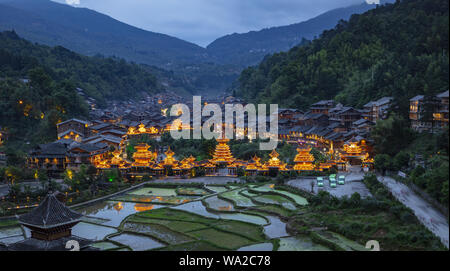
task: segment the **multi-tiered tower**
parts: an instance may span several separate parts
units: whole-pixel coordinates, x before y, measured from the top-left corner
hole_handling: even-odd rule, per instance
[[[310,153],[312,148],[308,147],[300,147],[298,148],[297,149],[297,154],[294,159],[295,164],[294,169],[294,170],[299,171],[309,171],[314,170],[314,164],[313,164],[315,160],[314,156]]]

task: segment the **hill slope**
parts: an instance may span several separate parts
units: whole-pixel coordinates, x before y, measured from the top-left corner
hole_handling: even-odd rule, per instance
[[[305,108],[320,99],[336,98],[343,103],[356,106],[361,106],[370,100],[384,96],[395,96],[403,113],[407,111],[409,98],[420,93],[433,94],[448,89],[449,85],[448,77],[449,73],[448,41],[449,33],[448,0],[404,0],[371,10],[361,15],[355,15],[347,22],[341,22],[332,30],[324,32],[320,38],[305,46],[293,48],[289,52],[277,54],[267,58],[257,67],[248,68],[240,76],[238,94],[251,101],[275,103],[290,107]]]
[[[118,21],[110,17],[85,8],[77,8],[47,0],[0,0],[0,31],[14,29],[20,36],[32,41],[52,46],[59,45],[86,55],[101,54],[107,56],[117,56],[131,61],[164,67],[170,67],[174,65],[201,62],[205,61],[204,48],[177,38],[162,34],[142,30]]]
[[[149,72],[142,67],[135,64],[130,64],[124,61],[110,58],[96,57],[89,57],[80,55],[60,46],[52,47],[30,43],[29,41],[22,39],[14,32],[0,32],[0,77],[7,78],[25,78],[29,76],[29,71],[38,67],[44,68],[47,74],[54,80],[58,82],[68,80],[78,87],[82,88],[88,95],[96,99],[101,103],[106,99],[117,99],[134,97],[138,95],[142,92],[153,93],[159,91],[160,87],[155,77]]]
[[[340,20],[348,20],[352,14],[360,14],[375,7],[375,5],[371,5],[364,3],[357,5],[335,9],[303,22],[285,26],[268,28],[258,31],[253,31],[242,34],[233,34],[222,37],[211,43],[207,48],[208,53],[222,63],[231,63],[245,67],[259,63],[265,55],[288,50],[301,43],[302,39],[311,40],[320,35],[324,30],[333,28]]]

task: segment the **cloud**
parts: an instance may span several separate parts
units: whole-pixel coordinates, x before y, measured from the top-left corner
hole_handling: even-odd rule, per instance
[[[203,46],[224,35],[235,33],[242,33],[269,27],[285,25],[304,21],[332,9],[365,2],[365,0],[86,0],[65,0],[67,4],[76,4],[82,7],[86,7],[108,15],[116,19],[149,31],[163,33],[190,41]],[[366,0],[367,1],[378,1],[376,0]],[[64,0],[56,0],[60,2]]]

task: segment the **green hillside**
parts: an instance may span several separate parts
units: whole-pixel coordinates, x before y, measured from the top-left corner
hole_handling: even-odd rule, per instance
[[[286,53],[275,54],[265,59],[259,66],[246,69],[240,76],[237,94],[251,101],[271,103],[278,103],[282,106],[301,108],[307,108],[310,104],[319,100],[336,98],[340,102],[355,106],[361,106],[373,99],[388,95],[395,97],[402,112],[406,112],[408,107],[408,99],[417,94],[434,94],[448,89],[449,64],[448,49],[449,25],[448,0],[404,0],[371,10],[361,15],[353,15],[349,21],[341,21],[334,29],[323,32],[320,38],[307,45],[294,48]]]

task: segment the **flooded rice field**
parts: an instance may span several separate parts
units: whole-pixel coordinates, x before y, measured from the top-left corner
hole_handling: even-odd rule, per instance
[[[213,185],[209,182],[204,188],[186,186],[175,188],[146,187],[137,189],[120,196],[75,209],[85,217],[72,230],[72,234],[77,236],[95,241],[92,246],[98,250],[128,251],[133,250],[180,250],[184,251],[197,250],[269,251],[274,249],[274,244],[279,244],[278,250],[300,251],[305,250],[329,250],[329,248],[313,242],[309,236],[291,236],[286,230],[286,223],[269,210],[285,210],[287,215],[301,206],[308,204],[305,198],[291,192],[275,189],[273,184],[253,184],[246,186],[225,186],[227,184]],[[0,228],[0,243],[11,244],[30,237],[30,230],[12,223]],[[322,238],[346,250],[363,250],[362,246],[340,235],[327,231],[317,233]],[[265,206],[268,211],[264,211]]]

